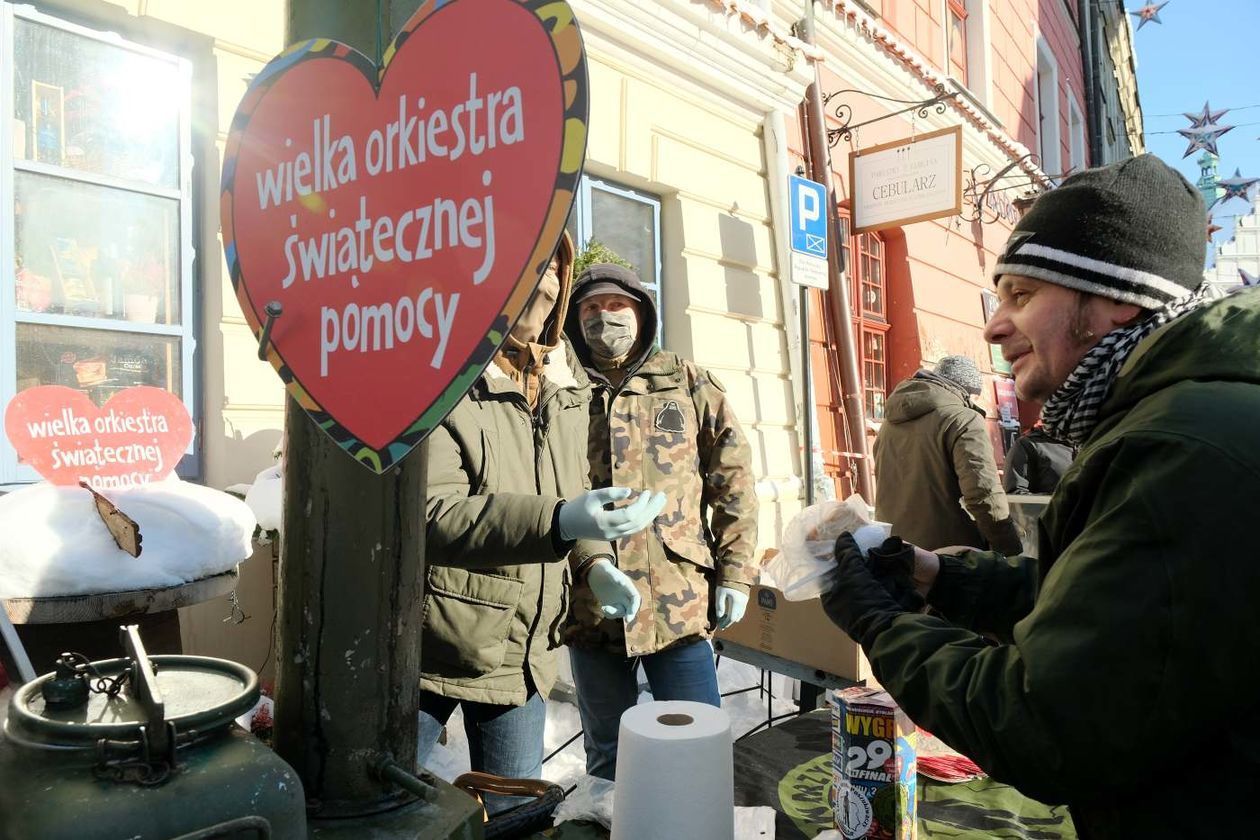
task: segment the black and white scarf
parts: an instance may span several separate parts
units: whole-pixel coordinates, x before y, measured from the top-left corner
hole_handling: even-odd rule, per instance
[[[1205,285],[1191,294],[1168,303],[1138,323],[1113,330],[1087,353],[1066,380],[1045,402],[1041,414],[1042,423],[1049,434],[1077,446],[1082,445],[1092,432],[1097,422],[1099,409],[1108,397],[1119,371],[1135,347],[1145,338],[1164,325],[1196,309],[1209,300]]]

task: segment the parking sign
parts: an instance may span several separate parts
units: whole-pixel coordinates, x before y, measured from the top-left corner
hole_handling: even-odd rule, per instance
[[[791,232],[792,281],[799,284],[827,289],[827,267],[828,248],[827,225],[827,191],[823,185],[795,175],[789,175],[789,217]]]

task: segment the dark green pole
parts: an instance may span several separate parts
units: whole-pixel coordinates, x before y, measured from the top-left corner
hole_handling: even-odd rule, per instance
[[[284,529],[277,610],[276,750],[300,775],[308,798],[308,813],[314,819],[364,815],[382,811],[411,796],[371,771],[385,756],[407,771],[414,769],[416,754],[420,627],[424,563],[424,515],[427,451],[421,444],[396,468],[380,476],[352,460],[289,396],[285,424]],[[286,19],[288,44],[314,37],[335,38],[376,59],[378,48],[419,4],[419,0],[378,3],[370,0],[289,0]]]

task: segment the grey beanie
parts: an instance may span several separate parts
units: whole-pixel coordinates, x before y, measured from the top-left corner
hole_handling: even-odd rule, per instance
[[[981,374],[972,359],[966,356],[953,355],[944,357],[938,361],[934,369],[935,374],[958,385],[972,395],[979,395],[982,390]]]
[[[996,267],[994,283],[1004,274],[1022,275],[1148,309],[1158,309],[1198,288],[1202,282],[1205,258],[1206,214],[1202,197],[1186,178],[1150,153],[1082,172],[1067,178],[1060,186],[1041,195],[1017,224]]]

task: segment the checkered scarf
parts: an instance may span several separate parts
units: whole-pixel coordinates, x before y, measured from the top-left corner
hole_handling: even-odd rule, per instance
[[[1090,436],[1097,422],[1099,409],[1108,397],[1119,371],[1135,347],[1145,338],[1164,325],[1196,309],[1208,301],[1207,288],[1205,284],[1189,295],[1172,301],[1135,324],[1113,330],[1088,352],[1067,379],[1045,402],[1041,414],[1042,423],[1049,434],[1079,447]]]

